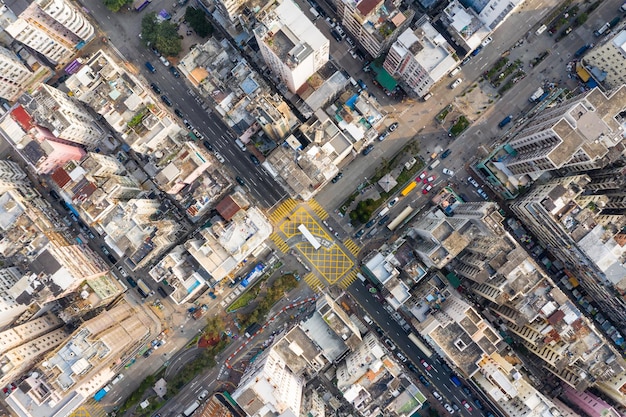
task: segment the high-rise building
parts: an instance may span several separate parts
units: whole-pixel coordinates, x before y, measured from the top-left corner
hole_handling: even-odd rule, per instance
[[[0,96],[10,102],[15,101],[18,97],[31,83],[34,72],[23,63],[15,53],[1,46],[0,47]]]
[[[69,61],[75,51],[94,37],[95,29],[78,9],[65,0],[36,0],[29,4],[25,2],[14,2],[10,10],[5,4],[0,11],[0,20],[8,23],[2,28],[16,40],[28,46],[56,64],[61,64]]]
[[[335,0],[337,14],[343,25],[354,38],[372,57],[376,58],[385,52],[411,22],[415,13],[411,8],[401,11],[395,7],[393,3],[382,0]]]
[[[507,168],[512,174],[520,176],[529,174],[537,177],[547,171],[562,169],[572,172],[579,172],[599,168],[608,164],[612,158],[618,157],[621,152],[609,152],[614,148],[621,146],[624,139],[623,127],[619,121],[619,114],[623,112],[626,101],[626,84],[607,94],[597,88],[539,112],[528,123],[507,145],[510,156],[504,162]]]
[[[444,77],[457,65],[457,61],[454,57],[455,53],[445,39],[430,23],[428,17],[424,16],[416,24],[416,29],[407,28],[391,46],[382,67],[393,76],[398,77],[406,86],[408,91],[422,97],[427,94],[434,84]]]
[[[626,84],[626,30],[621,30],[602,44],[598,45],[587,53],[581,61],[582,65],[589,73],[592,76],[606,88],[611,89],[617,88],[622,85]]]
[[[259,25],[253,30],[265,62],[272,71],[287,87],[292,93],[296,93],[299,88],[317,71],[329,61],[329,41],[312,23],[292,0],[282,0],[271,4],[258,14]]]
[[[125,171],[125,166],[114,157],[93,152],[89,152],[87,157],[81,162],[81,166],[87,171],[89,176],[96,177],[108,177],[111,175],[119,175]]]
[[[32,102],[24,103],[38,125],[47,128],[55,137],[77,144],[81,144],[88,147],[96,147],[104,135],[104,131],[96,122],[82,103],[70,97],[65,93],[47,85],[42,85],[32,96]],[[20,99],[27,102],[27,96]]]

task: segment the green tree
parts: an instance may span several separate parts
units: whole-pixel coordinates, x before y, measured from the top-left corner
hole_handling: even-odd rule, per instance
[[[141,27],[142,29],[141,35],[143,40],[148,46],[152,46],[157,49],[160,53],[166,56],[176,56],[182,49],[180,37],[177,31],[176,25],[170,22],[166,21],[159,23],[156,17],[156,13],[152,12],[146,14],[142,19]]]
[[[130,2],[129,0],[103,0],[104,5],[111,11],[113,12],[117,12],[124,6]]]
[[[350,216],[351,220],[360,222],[361,223],[366,223],[370,219],[372,212],[376,209],[377,205],[375,200],[371,199],[365,199],[367,200],[360,201],[357,206],[354,210],[350,212],[349,216]]]
[[[209,21],[208,21],[204,12],[200,10],[196,9],[192,7],[187,7],[185,14],[185,20],[191,27],[195,31],[197,35],[203,38],[210,36],[213,32],[213,27]]]
[[[212,338],[218,336],[223,331],[224,327],[224,323],[221,317],[216,315],[211,317],[207,318],[207,324],[204,329],[204,332],[207,337]]]
[[[155,45],[158,34],[159,26],[157,21],[155,12],[149,12],[143,16],[141,23],[141,37],[144,42],[148,45]]]

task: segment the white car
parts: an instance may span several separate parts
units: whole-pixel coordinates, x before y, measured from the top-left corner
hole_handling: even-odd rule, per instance
[[[468,182],[470,182],[475,188],[479,188],[480,187],[476,180],[474,179],[472,178],[474,177],[469,176],[468,178]]]
[[[453,177],[455,173],[451,170],[446,168],[443,168],[443,174]]]
[[[202,401],[203,400],[206,398],[209,393],[209,391],[205,389],[205,390],[202,391],[198,397],[198,400]]]
[[[221,163],[225,163],[225,160],[221,154],[217,152],[215,152],[214,155],[217,160]]]
[[[443,398],[442,397],[437,391],[433,391],[432,393],[435,398],[440,401],[442,401]]]
[[[459,79],[455,80],[450,86],[451,89],[454,89],[460,85],[463,81],[460,77]]]
[[[450,414],[454,414],[455,411],[454,410],[450,405],[451,404],[446,403],[445,402],[444,407]]]
[[[128,275],[128,273],[124,270],[122,266],[120,266],[122,265],[118,266],[118,269],[121,274],[123,277],[127,277]]]
[[[486,46],[491,43],[493,39],[492,38],[490,35],[489,37],[485,38],[481,44],[483,47]]]

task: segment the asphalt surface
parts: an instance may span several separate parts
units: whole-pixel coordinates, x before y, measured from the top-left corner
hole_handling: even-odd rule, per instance
[[[248,152],[242,152],[233,141],[238,135],[224,123],[219,115],[211,111],[209,106],[206,111],[183,77],[175,78],[152,51],[144,46],[138,36],[141,30],[141,19],[146,10],[140,13],[129,11],[115,14],[108,11],[100,0],[82,0],[81,3],[90,11],[90,15],[96,20],[100,29],[109,39],[109,43],[114,45],[129,63],[138,69],[141,76],[146,79],[146,87],[154,82],[173,103],[170,109],[173,118],[183,126],[182,121],[172,113],[175,108],[180,109],[191,124],[201,132],[226,161],[225,165],[245,180],[249,193],[265,208],[269,208],[285,197],[286,193],[282,188],[262,167],[253,165]],[[148,7],[147,11],[157,11],[163,8],[171,8],[171,2],[155,1]],[[156,69],[156,73],[150,73],[144,65],[149,61]],[[158,95],[154,99],[164,107]]]
[[[366,313],[380,328],[384,329],[385,335],[396,345],[396,353],[399,349],[404,355],[431,384],[428,388],[419,383],[420,389],[434,402],[438,402],[429,393],[436,391],[444,397],[444,402],[457,405],[461,409],[454,414],[469,416],[483,416],[487,409],[480,411],[473,402],[473,398],[478,398],[476,393],[471,397],[466,395],[449,380],[450,373],[443,368],[435,354],[430,359],[409,339],[407,334],[388,312],[384,308],[382,304],[370,293],[361,281],[357,280],[346,290]],[[472,411],[467,411],[460,402],[464,399],[471,403]],[[427,370],[420,362],[423,358],[433,369]],[[466,387],[472,387],[459,375],[460,379]],[[486,403],[481,396],[481,403]],[[408,368],[407,373],[412,374]]]

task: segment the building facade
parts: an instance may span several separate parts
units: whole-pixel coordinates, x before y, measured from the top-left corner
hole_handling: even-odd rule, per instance
[[[622,30],[602,44],[597,46],[587,53],[582,60],[583,65],[595,79],[608,89],[613,89],[626,84],[626,30]]]

